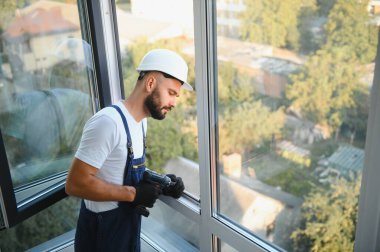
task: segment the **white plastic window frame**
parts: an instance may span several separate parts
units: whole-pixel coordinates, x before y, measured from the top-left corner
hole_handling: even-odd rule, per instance
[[[198,110],[198,128],[200,179],[201,212],[200,235],[200,251],[217,251],[218,247],[218,238],[227,243],[239,251],[282,251],[278,248],[276,249],[272,246],[256,237],[228,220],[217,214],[217,198],[218,192],[217,188],[216,149],[217,128],[216,85],[217,78],[216,57],[216,32],[215,1],[210,1],[194,0],[194,17],[196,68],[197,112]]]
[[[282,249],[268,243],[230,221],[217,213],[217,189],[216,156],[217,109],[215,105],[216,99],[216,80],[217,70],[215,66],[216,58],[216,40],[215,1],[193,0],[194,16],[195,60],[196,77],[198,130],[199,149],[200,204],[190,197],[182,197],[178,200],[171,199],[166,197],[161,200],[199,225],[200,240],[199,241],[200,251],[217,251],[218,247],[217,239],[220,239],[239,251],[282,251]],[[372,92],[366,145],[365,150],[366,155],[364,167],[359,210],[359,219],[356,231],[355,251],[376,251],[380,246],[379,228],[380,224],[380,195],[376,193],[380,189],[377,180],[380,176],[380,171],[375,164],[380,164],[380,156],[376,153],[380,146],[380,122],[380,111],[379,70],[376,66],[375,73],[375,79]],[[116,52],[113,45],[108,44],[117,42],[112,34],[117,28],[113,22],[103,21],[105,33],[108,39],[105,41],[111,55]],[[117,90],[120,85],[120,80],[110,80],[110,86],[116,90],[111,92],[113,102],[123,97]],[[107,60],[116,62],[110,64],[110,76],[117,76],[114,71],[121,71],[118,67],[121,60],[111,56]],[[101,0],[101,5],[106,7],[102,18],[113,20],[109,13],[111,3],[107,0]],[[379,58],[375,63],[378,65]]]
[[[217,86],[216,51],[216,22],[215,18],[216,8],[216,0],[210,1],[194,0],[195,26],[196,78],[198,122],[200,170],[201,217],[200,229],[200,251],[218,251],[218,238],[227,243],[239,251],[282,251],[282,249],[266,242],[236,225],[217,213],[218,205],[217,201],[218,193],[217,186],[216,157],[217,119],[216,92]],[[371,103],[368,124],[365,151],[365,159],[359,206],[359,216],[356,230],[355,251],[377,251],[380,247],[380,238],[379,234],[380,222],[380,196],[377,192],[380,188],[378,181],[380,177],[380,170],[378,166],[380,159],[378,152],[380,148],[380,103],[380,92],[379,88],[380,82],[380,57],[377,55],[374,81],[371,93]],[[380,43],[378,43],[378,55],[380,50]]]
[[[379,195],[380,185],[379,181],[380,175],[380,168],[379,170],[380,158],[379,152],[380,146],[380,63],[380,32],[378,38],[377,54],[375,62],[375,70],[374,79],[371,92],[371,99],[365,148],[364,168],[363,172],[359,202],[358,222],[356,228],[355,242],[354,251],[379,251],[380,247],[380,235],[379,231],[380,227],[380,193]]]

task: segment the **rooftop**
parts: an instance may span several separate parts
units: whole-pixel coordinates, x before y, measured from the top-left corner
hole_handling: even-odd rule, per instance
[[[364,163],[364,150],[351,146],[345,145],[341,146],[328,158],[329,164],[333,167],[342,171],[349,171],[347,170],[356,171],[361,171],[363,167]]]
[[[66,19],[62,15],[62,9],[57,6],[50,9],[38,8],[33,9],[29,12],[18,12],[17,16],[2,35],[10,39],[18,39],[27,36],[33,37],[34,36],[50,34],[55,33],[60,33],[70,31],[75,31],[79,29],[78,25],[73,23]]]

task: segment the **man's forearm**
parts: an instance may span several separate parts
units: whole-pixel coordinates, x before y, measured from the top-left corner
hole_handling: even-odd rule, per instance
[[[74,159],[73,163],[67,178],[66,183],[66,193],[70,195],[90,200],[97,201],[133,201],[135,198],[136,191],[134,187],[130,186],[117,185],[109,183],[101,179],[96,176],[97,169],[89,165],[78,159]]]

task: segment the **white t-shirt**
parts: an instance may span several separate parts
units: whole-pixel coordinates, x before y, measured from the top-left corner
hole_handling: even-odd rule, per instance
[[[122,118],[116,109],[112,107],[106,107],[95,114],[85,124],[80,144],[75,157],[92,166],[99,169],[96,176],[105,181],[113,184],[122,185],[124,172],[128,153],[127,148],[127,138]],[[136,122],[132,115],[128,111],[122,102],[115,103],[121,110],[126,118],[132,140],[132,145],[134,153],[134,158],[140,158],[143,154],[143,140],[142,123],[144,123],[145,135],[147,128],[147,121],[145,118],[140,122]],[[118,202],[113,201],[99,202],[85,200],[85,204],[88,209],[94,212],[99,212],[111,210],[118,206]]]

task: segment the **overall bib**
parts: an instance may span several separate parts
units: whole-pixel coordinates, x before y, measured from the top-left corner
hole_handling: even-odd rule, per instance
[[[102,252],[109,251],[140,252],[141,215],[137,213],[133,205],[128,202],[118,202],[118,208],[107,211],[96,213],[91,211],[86,208],[83,200],[82,200],[75,238],[75,251],[91,251]],[[124,172],[123,185],[136,186],[142,178],[145,170],[145,151],[146,145],[144,127],[142,124],[144,150],[141,158],[134,159],[131,137],[126,119],[120,108],[114,104],[113,107],[117,110],[122,118],[127,137],[127,142],[128,156]]]

